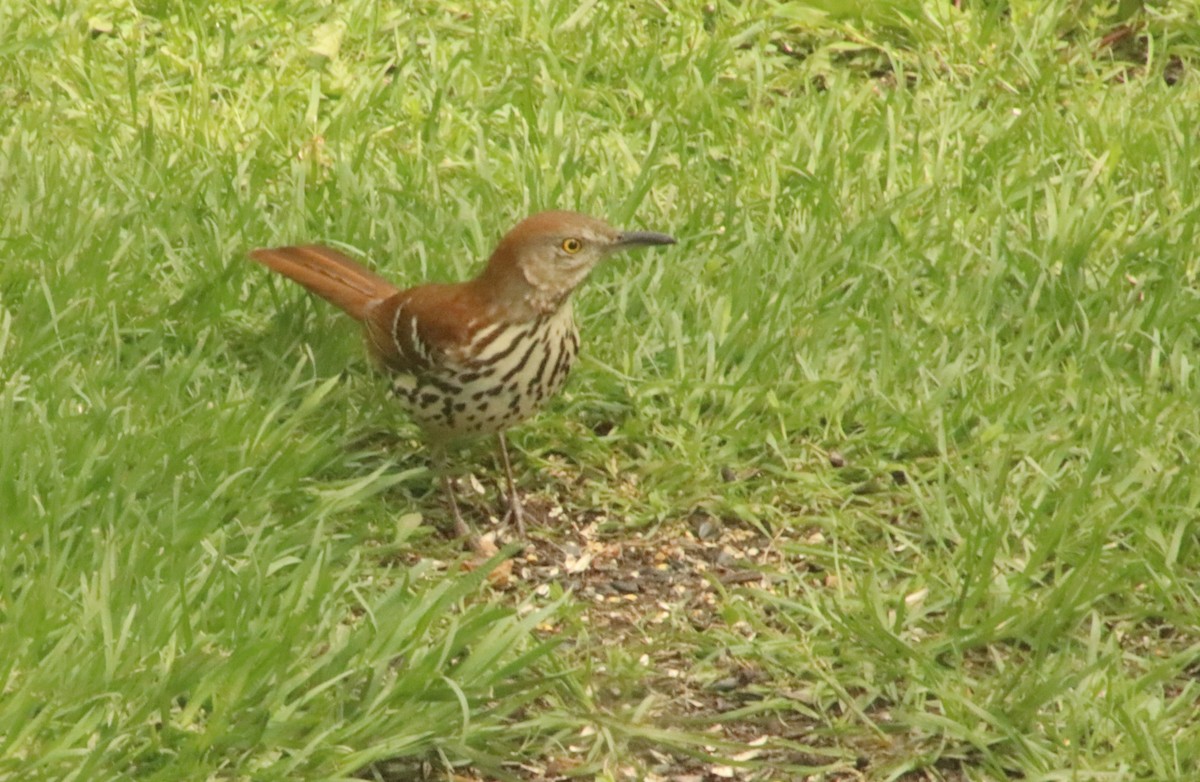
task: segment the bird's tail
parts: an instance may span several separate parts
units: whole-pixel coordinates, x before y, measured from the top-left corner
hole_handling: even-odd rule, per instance
[[[365,320],[368,305],[388,298],[399,291],[397,287],[379,275],[335,250],[317,245],[306,245],[253,250],[249,255],[252,259],[291,279],[340,308],[359,321]]]

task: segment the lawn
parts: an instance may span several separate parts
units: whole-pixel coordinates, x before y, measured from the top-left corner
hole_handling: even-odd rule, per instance
[[[1062,1],[613,3],[507,0],[268,4],[11,0],[0,5],[0,780],[588,779],[627,780],[1187,780],[1200,775],[1200,174],[1200,5]],[[317,241],[334,244],[402,283],[466,278],[519,218],[560,207],[679,237],[676,247],[613,258],[575,295],[584,355],[563,395],[511,436],[531,534],[482,568],[456,539],[419,433],[387,396],[346,316],[245,259],[255,246]],[[467,514],[481,530],[507,533],[494,455],[483,441],[457,453]]]

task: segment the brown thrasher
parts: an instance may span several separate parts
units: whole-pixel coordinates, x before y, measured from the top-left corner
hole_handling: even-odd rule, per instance
[[[497,432],[508,487],[510,511],[520,533],[524,537],[523,517],[504,438],[504,430],[526,418],[562,387],[579,349],[579,340],[569,296],[596,264],[615,251],[641,246],[674,244],[675,240],[666,234],[640,231],[621,232],[596,219],[566,211],[548,211],[528,217],[503,237],[478,277],[462,283],[430,283],[402,290],[379,275],[334,250],[314,245],[254,250],[249,256],[334,304],[363,324],[367,348],[378,365],[392,375],[392,387],[436,449],[455,439]],[[459,535],[470,535],[460,515],[451,480],[443,478]]]

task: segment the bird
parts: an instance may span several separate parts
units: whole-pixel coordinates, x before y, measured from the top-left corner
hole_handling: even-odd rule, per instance
[[[390,380],[390,389],[422,431],[425,439],[443,459],[449,443],[495,433],[507,483],[508,513],[522,538],[527,537],[504,432],[529,417],[562,388],[581,347],[570,296],[598,264],[616,252],[634,248],[675,244],[673,236],[653,231],[620,231],[601,220],[571,211],[544,211],[525,218],[503,236],[476,277],[457,283],[429,282],[404,289],[337,250],[316,244],[255,249],[248,256],[333,304],[361,323],[367,352]],[[452,482],[444,473],[441,480],[451,507],[456,534],[474,538],[459,509]]]

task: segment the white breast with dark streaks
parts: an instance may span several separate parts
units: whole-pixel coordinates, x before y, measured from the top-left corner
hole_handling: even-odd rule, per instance
[[[578,353],[579,344],[571,307],[568,302],[557,311],[532,322],[492,325],[479,330],[468,347],[460,352],[463,358],[417,376],[396,376],[392,389],[406,404],[417,423],[430,434],[455,437],[497,432],[524,420],[561,388]]]

